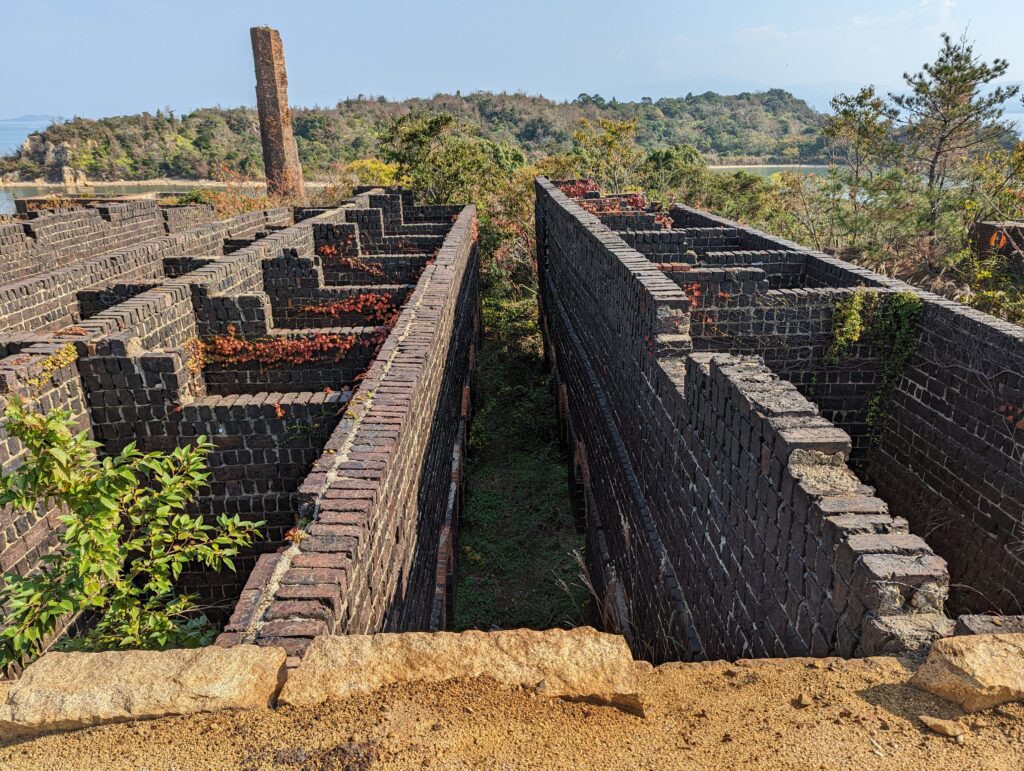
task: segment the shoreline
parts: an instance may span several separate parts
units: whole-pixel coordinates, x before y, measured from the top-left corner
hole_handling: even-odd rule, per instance
[[[62,182],[32,181],[0,182],[0,189],[59,189],[75,191],[87,191],[91,188],[98,187],[158,188],[169,186],[184,187],[225,187],[227,183],[206,179],[190,179],[156,178],[144,180],[129,180],[89,181],[85,184],[69,185]],[[829,164],[768,164],[731,164],[709,165],[708,170],[737,170],[773,168],[780,169],[827,169]],[[265,186],[265,181],[249,180],[237,184],[247,187],[260,188]],[[307,186],[317,187],[332,184],[327,180],[306,180]]]
[[[205,179],[200,180],[164,178],[156,178],[145,180],[131,180],[89,181],[83,184],[66,184],[62,182],[32,181],[0,182],[0,188],[20,189],[29,188],[45,188],[88,191],[92,187],[118,187],[159,188],[171,185],[175,186],[210,187],[227,186],[228,183]],[[250,180],[238,183],[246,187],[265,187],[265,181]],[[326,184],[313,182],[308,184]]]

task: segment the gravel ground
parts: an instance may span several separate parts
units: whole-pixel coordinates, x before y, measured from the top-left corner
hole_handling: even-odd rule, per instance
[[[160,769],[257,768],[307,769],[376,768],[719,768],[1024,769],[1024,704],[1012,704],[974,715],[904,684],[909,673],[898,659],[882,658],[856,661],[795,659],[750,662],[665,665],[645,675],[642,688],[648,714],[643,718],[611,708],[541,698],[530,691],[505,688],[487,679],[453,681],[437,686],[408,684],[313,708],[229,712],[116,725],[45,737],[0,749],[0,769],[135,768]],[[918,720],[920,714],[956,720],[966,731],[960,741],[934,734]]]

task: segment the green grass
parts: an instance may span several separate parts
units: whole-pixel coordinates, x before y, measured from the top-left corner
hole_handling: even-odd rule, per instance
[[[582,625],[587,598],[574,552],[582,553],[583,539],[574,529],[567,484],[567,462],[559,446],[556,409],[550,373],[545,371],[535,298],[504,297],[486,293],[483,305],[484,328],[476,371],[477,410],[472,423],[461,532],[461,548],[453,627],[457,629],[542,628]]]

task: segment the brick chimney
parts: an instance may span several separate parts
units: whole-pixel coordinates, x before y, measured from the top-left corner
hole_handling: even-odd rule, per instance
[[[268,27],[255,27],[250,29],[257,84],[256,88],[262,147],[267,183],[268,193],[299,201],[305,200],[305,187],[292,127],[291,114],[287,97],[287,79],[282,42],[278,31]]]

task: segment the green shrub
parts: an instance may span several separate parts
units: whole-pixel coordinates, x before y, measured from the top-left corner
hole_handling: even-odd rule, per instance
[[[82,635],[63,642],[63,647],[92,651],[119,648],[156,649],[199,646],[212,640],[215,630],[190,595],[176,593],[174,585],[184,568],[197,563],[213,570],[234,569],[233,556],[252,543],[263,523],[220,515],[215,525],[205,523],[201,515],[192,516],[184,511],[207,481],[205,458],[213,446],[200,436],[195,445],[164,452],[141,453],[132,442],[114,457],[96,458],[97,444],[83,432],[74,434],[70,412],[56,410],[44,415],[29,411],[19,400],[12,400],[5,410],[6,428],[27,450],[21,466],[10,474],[0,475],[0,505],[31,512],[54,504],[60,506],[62,528],[59,547],[43,559],[42,569],[26,577],[6,574],[0,593],[0,605],[6,609],[0,634],[0,670],[38,654],[62,618],[86,611],[94,621]]]

